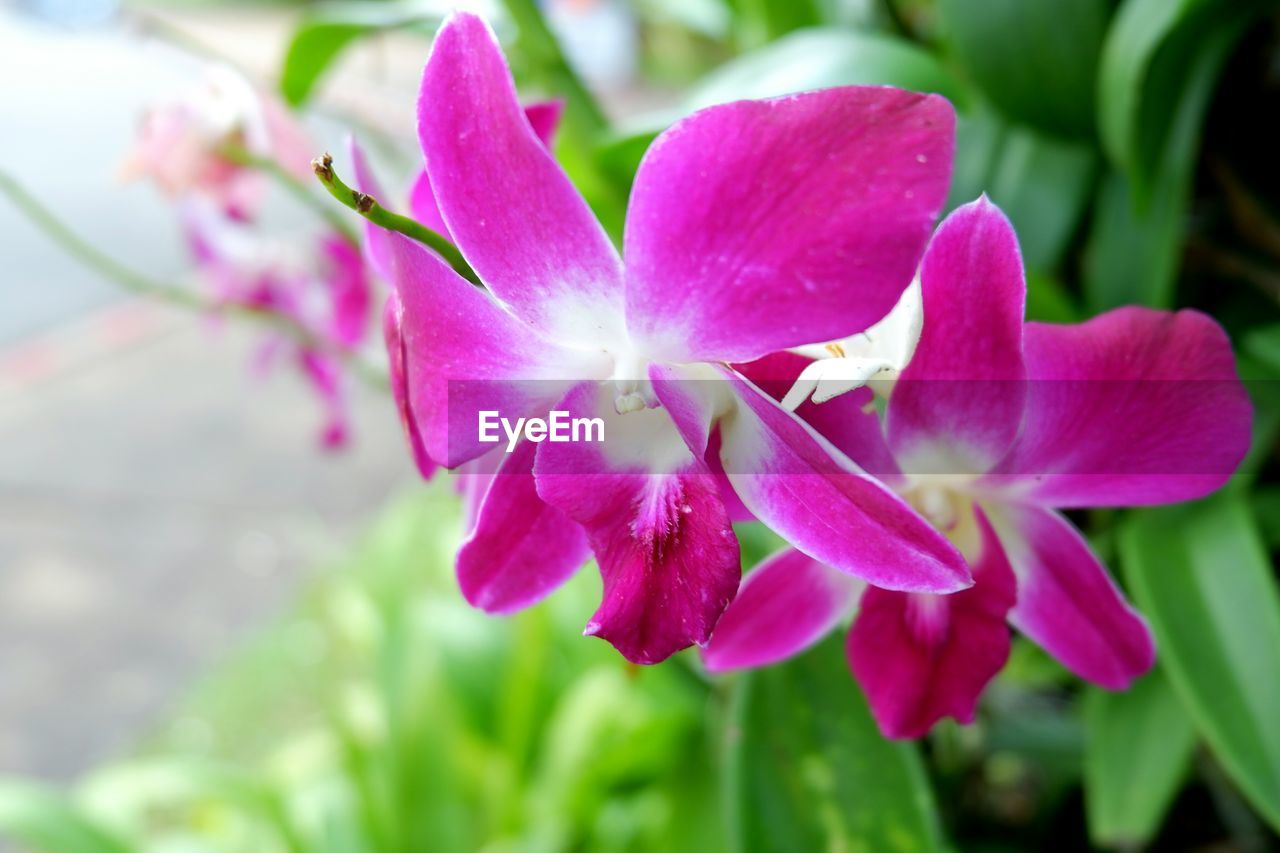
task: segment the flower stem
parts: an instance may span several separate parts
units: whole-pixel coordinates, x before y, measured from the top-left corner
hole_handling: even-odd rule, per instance
[[[472,283],[480,284],[479,277],[466,261],[455,245],[442,235],[412,219],[392,212],[382,207],[374,197],[350,187],[335,173],[331,156],[327,154],[313,161],[315,174],[333,197],[371,222],[385,229],[397,232],[425,245],[441,256],[458,274]]]
[[[315,195],[307,185],[288,171],[275,159],[253,153],[242,146],[234,143],[226,143],[218,149],[220,155],[233,163],[265,172],[275,180],[296,199],[319,214],[325,221],[354,246],[359,246],[359,237],[348,221],[321,198]]]
[[[301,346],[323,352],[344,361],[368,386],[384,390],[389,387],[385,372],[361,358],[354,352],[338,346],[318,336],[291,318],[248,305],[212,300],[189,288],[157,280],[126,266],[86,241],[8,174],[0,170],[0,193],[67,254],[129,293],[191,311],[205,313],[232,313],[270,327],[288,336]]]
[[[125,266],[85,241],[7,173],[0,172],[0,193],[8,197],[10,201],[66,253],[104,276],[123,289],[132,293],[183,307],[195,309],[203,307],[204,301],[199,295],[186,288],[154,280]]]

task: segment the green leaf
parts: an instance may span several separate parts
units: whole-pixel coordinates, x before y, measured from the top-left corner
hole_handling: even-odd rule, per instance
[[[1188,205],[1187,175],[1173,176],[1161,186],[1158,197],[1139,215],[1132,206],[1130,183],[1120,174],[1114,172],[1107,175],[1097,196],[1089,235],[1084,249],[1083,268],[1083,285],[1088,308],[1095,313],[1130,304],[1167,308],[1172,306],[1183,238],[1183,227]]]
[[[1126,0],[1119,9],[1104,44],[1099,73],[1098,126],[1103,146],[1113,163],[1131,178],[1137,198],[1145,205],[1153,188],[1169,165],[1169,146],[1184,150],[1188,112],[1196,134],[1219,70],[1247,23],[1267,6],[1265,0],[1237,0],[1231,3],[1214,0]]]
[[[932,796],[914,744],[884,740],[880,735],[864,699],[848,671],[840,638],[832,638],[801,657],[780,666],[745,674],[736,686],[725,796],[735,851],[800,851],[835,850],[924,851],[942,847]]]
[[[1009,129],[994,157],[994,169],[986,189],[990,197],[1009,217],[1015,227],[1027,268],[1041,272],[1050,272],[1058,267],[1089,203],[1097,169],[1097,157],[1092,146],[1059,140],[1019,127]]]
[[[423,14],[420,4],[409,2],[379,2],[375,3],[349,3],[325,7],[321,13],[303,20],[293,34],[286,52],[281,72],[280,89],[285,101],[292,106],[299,106],[308,99],[321,77],[347,46],[358,39],[387,30],[414,25],[426,25],[433,29],[440,19],[438,15]]]
[[[1259,813],[1280,830],[1280,653],[1280,597],[1270,563],[1245,502],[1232,492],[1198,504],[1135,514],[1122,530],[1120,546],[1127,577],[1137,603],[1152,623],[1165,673],[1222,766]]]
[[[1273,324],[1251,330],[1245,335],[1243,345],[1245,350],[1278,374],[1280,374],[1280,324]]]
[[[763,48],[744,55],[722,66],[694,87],[686,100],[688,111],[737,99],[770,97],[811,89],[845,85],[891,85],[915,91],[940,93],[960,105],[966,101],[962,87],[930,54],[906,41],[889,36],[834,28],[815,28],[794,33]]]
[[[1155,835],[1185,776],[1196,743],[1195,728],[1166,678],[1157,669],[1140,680],[1128,692],[1114,693],[1091,687],[1085,698],[1086,742],[1085,755],[1085,794],[1090,836],[1097,845],[1131,848],[1145,844]]]
[[[1095,75],[1108,17],[1107,0],[939,0],[939,9],[957,59],[995,105],[1010,118],[1049,133],[1074,137],[1088,137],[1093,129]]]
[[[1235,18],[1197,32],[1196,43],[1181,56],[1185,81],[1157,149],[1139,154],[1143,167],[1110,176],[1100,192],[1085,257],[1084,284],[1090,308],[1096,312],[1131,303],[1166,309],[1173,303],[1192,179],[1194,175],[1203,115],[1211,98],[1220,69],[1247,20]]]
[[[0,780],[0,838],[18,841],[32,849],[54,853],[127,853],[131,848],[100,826],[59,793],[36,784],[18,780]]]
[[[773,41],[788,33],[801,28],[815,26],[823,22],[822,3],[818,0],[788,0],[781,2],[774,0],[727,0],[731,7],[740,45],[751,46]]]

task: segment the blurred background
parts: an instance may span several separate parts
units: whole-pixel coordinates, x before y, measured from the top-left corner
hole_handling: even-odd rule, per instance
[[[1280,849],[1280,610],[1273,554],[1280,541],[1280,498],[1274,461],[1280,403],[1280,187],[1268,117],[1280,114],[1280,9],[1260,0],[603,0],[294,3],[11,0],[0,4],[0,171],[9,176],[0,211],[0,835],[34,850],[763,850]],[[1124,696],[1086,688],[1031,645],[1019,642],[971,728],[944,724],[918,745],[881,741],[835,642],[783,667],[713,682],[690,654],[639,670],[581,631],[600,589],[589,571],[535,610],[502,620],[464,605],[450,574],[462,521],[450,477],[421,483],[386,392],[377,295],[362,338],[342,350],[342,441],[323,437],[333,395],[275,354],[277,328],[258,306],[183,303],[208,289],[185,213],[156,183],[125,174],[148,112],[190,96],[213,64],[234,69],[303,128],[306,159],[328,151],[350,179],[346,134],[357,131],[397,206],[419,164],[414,131],[416,86],[436,25],[456,5],[491,16],[526,97],[567,100],[555,153],[616,237],[638,159],[657,131],[698,106],[832,85],[886,84],[947,95],[961,114],[952,206],[987,192],[1015,221],[1028,267],[1032,318],[1072,322],[1122,304],[1202,308],[1226,324],[1258,407],[1255,450],[1227,494],[1189,509],[1081,514],[1078,520],[1153,621],[1166,663]],[[262,167],[271,180],[256,227],[300,246],[347,213],[309,184]],[[775,541],[744,527],[744,564],[759,560]],[[1184,566],[1155,565],[1169,536]],[[1137,594],[1149,571],[1163,597]],[[813,723],[822,710],[842,722],[830,731]]]

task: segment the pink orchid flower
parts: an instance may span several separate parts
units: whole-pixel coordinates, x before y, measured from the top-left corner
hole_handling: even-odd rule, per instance
[[[653,663],[706,638],[740,583],[739,552],[721,482],[757,517],[810,557],[887,588],[944,594],[971,582],[961,554],[908,505],[727,366],[783,348],[850,335],[886,313],[910,280],[945,195],[953,148],[954,113],[944,99],[878,87],[852,87],[709,108],[678,123],[655,140],[636,175],[624,235],[625,263],[584,201],[529,125],[496,39],[479,17],[455,13],[440,30],[426,66],[419,104],[419,133],[441,219],[486,288],[474,287],[426,249],[396,234],[391,241],[408,409],[428,455],[451,468],[495,450],[478,435],[479,413],[492,410],[513,421],[558,410],[604,421],[605,443],[520,441],[500,459],[457,560],[460,587],[470,603],[492,612],[509,612],[543,598],[595,553],[604,582],[603,602],[586,627],[636,663]]]
[[[847,641],[848,660],[886,736],[919,737],[944,715],[971,722],[980,692],[1006,662],[1010,641],[1006,619],[1079,676],[1109,689],[1123,689],[1152,665],[1155,651],[1150,633],[1079,533],[1057,510],[1161,504],[1203,497],[1225,483],[1249,447],[1251,411],[1225,332],[1203,313],[1121,308],[1078,325],[1023,324],[1026,284],[1016,237],[1004,215],[984,198],[952,213],[933,236],[920,268],[923,321],[916,350],[889,394],[883,420],[876,414],[868,387],[796,410],[826,438],[905,497],[966,554],[975,582],[970,589],[948,596],[906,593],[851,583],[848,577],[799,552],[785,551],[763,562],[746,580],[703,654],[712,671],[763,665],[793,655],[832,630],[859,608]],[[811,362],[785,353],[742,368],[780,395]]]
[[[389,379],[393,397],[410,452],[421,476],[428,481],[439,467],[427,453],[409,410],[407,387],[405,383],[405,350],[400,335],[401,306],[394,289],[395,278],[392,269],[391,234],[366,220],[363,248],[370,266],[393,288],[385,302],[383,316],[384,337],[389,359]],[[410,215],[417,221],[449,239],[453,238],[439,211],[426,169],[422,168],[414,179],[408,195]],[[538,139],[549,149],[563,111],[563,101],[534,102],[525,108],[525,116]],[[362,147],[353,134],[348,143],[357,189],[385,203],[386,198]],[[472,480],[492,475],[479,473],[466,476],[466,493],[482,492],[481,486]]]
[[[180,101],[149,111],[143,119],[135,145],[120,169],[125,180],[148,176],[168,195],[175,198],[195,194],[214,202],[227,216],[247,220],[258,209],[265,190],[265,177],[256,170],[227,158],[221,149],[230,144],[238,145],[253,155],[273,159],[301,180],[310,178],[310,146],[305,133],[279,101],[256,90],[246,79],[226,66],[214,66],[207,70],[201,83]]]
[[[326,417],[319,439],[322,447],[333,450],[346,445],[350,434],[348,410],[341,365],[334,352],[353,351],[362,343],[367,332],[372,294],[370,283],[359,251],[344,237],[332,233],[318,237],[314,250],[263,238],[255,229],[225,217],[204,205],[190,203],[183,208],[185,226],[196,264],[218,302],[236,304],[288,318],[317,343],[300,342],[284,335],[270,339],[261,352],[257,365],[263,369],[287,352],[324,405]]]

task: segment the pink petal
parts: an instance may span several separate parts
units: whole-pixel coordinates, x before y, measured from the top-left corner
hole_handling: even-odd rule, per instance
[[[532,129],[518,101],[509,69],[493,34],[478,16],[455,12],[437,34],[424,74],[418,108],[418,130],[432,186],[442,215],[463,254],[489,289],[519,316],[552,339],[615,346],[622,332],[622,267],[617,252],[585,202]]]
[[[383,322],[384,340],[388,355],[389,382],[393,398],[408,447],[420,474],[424,480],[430,480],[438,466],[429,456],[415,420],[409,398],[409,386],[406,374],[407,358],[402,335],[403,311],[399,298],[394,290],[388,296],[384,307]]]
[[[1154,664],[1154,641],[1144,620],[1128,603],[1079,533],[1061,515],[1041,508],[1008,504],[987,509],[1018,579],[1018,603],[1011,613],[1011,623],[1079,676],[1111,690],[1125,689]]]
[[[703,644],[738,587],[740,572],[738,543],[720,498],[716,478],[684,447],[682,441],[665,412],[656,408],[617,416],[604,388],[586,383],[569,394],[558,407],[576,416],[602,417],[605,421],[606,444],[579,442],[541,444],[535,466],[538,494],[586,528],[605,587],[601,604],[584,631],[608,640],[626,659],[638,664],[654,664],[693,644]],[[623,436],[622,421],[634,421],[664,447],[662,467],[648,468],[642,458],[632,455],[633,447],[609,447],[609,436]]]
[[[1006,452],[1020,425],[1026,391],[1022,358],[1022,338],[1026,285],[1017,239],[1007,217],[984,197],[956,210],[940,225],[924,255],[920,270],[924,318],[921,336],[911,360],[894,387],[887,410],[887,435],[896,457],[908,474],[984,473]]]
[[[416,177],[410,191],[409,202],[411,215],[420,223],[452,240],[452,236],[441,216],[427,172],[423,169]],[[563,112],[564,102],[559,99],[533,103],[525,108],[525,114],[534,132],[545,146],[549,148]]]
[[[794,549],[785,549],[765,559],[743,581],[738,593],[717,624],[711,640],[701,654],[706,666],[712,672],[768,665],[788,658],[812,646],[837,627],[854,609],[862,584],[848,575],[829,568]]]
[[[458,552],[456,568],[461,591],[469,603],[488,612],[505,613],[528,607],[561,586],[591,555],[584,529],[559,510],[539,498],[532,472],[537,444],[522,440],[511,454],[506,454],[497,472],[490,478],[470,534]]]
[[[412,420],[429,457],[451,468],[499,446],[479,441],[479,411],[490,410],[514,422],[519,417],[544,416],[575,381],[607,375],[608,367],[603,355],[565,349],[543,340],[479,289],[464,280],[426,248],[399,235],[392,235],[393,275],[402,308],[401,333],[404,355],[405,397]]]
[[[391,248],[389,244],[389,234],[382,228],[365,219],[363,226],[365,236],[363,250],[370,265],[383,280],[388,282],[392,281],[391,260]],[[374,174],[363,149],[354,134],[348,136],[348,147],[353,169],[355,189],[372,196],[385,206],[388,202]]]
[[[684,366],[655,364],[649,366],[648,373],[654,394],[673,421],[689,449],[696,455],[701,456],[706,453],[715,416],[715,394],[721,383],[716,379],[708,379]]]
[[[722,437],[720,428],[717,423],[710,433],[703,460],[714,475],[720,487],[720,496],[732,523],[759,521],[746,507],[735,490],[725,471],[721,455]]]
[[[1078,325],[1027,324],[1025,348],[1030,388],[1023,433],[991,479],[1015,489],[1024,499],[1056,507],[1118,506],[1167,503],[1199,498],[1225,484],[1249,448],[1252,405],[1237,375],[1229,339],[1214,319],[1195,311],[1165,312],[1131,306],[1111,311]]]
[[[881,420],[874,406],[874,394],[870,388],[863,387],[828,400],[820,404],[807,400],[794,410],[797,416],[865,471],[887,485],[895,488],[903,481],[901,472],[884,437]],[[803,370],[813,360],[804,356],[782,351],[748,363],[734,365],[735,369],[772,398],[781,401]]]
[[[371,310],[372,288],[363,259],[355,247],[345,237],[330,233],[320,240],[320,252],[327,263],[323,275],[323,283],[327,287],[331,309],[327,334],[334,343],[349,349],[355,348],[364,338]]]
[[[524,108],[525,116],[535,134],[545,147],[550,148],[564,112],[565,103],[563,99],[560,98],[530,103]]]
[[[410,213],[416,221],[450,239],[455,240],[441,216],[434,192],[427,172],[424,168],[417,176],[410,189],[409,198]]]
[[[325,421],[318,438],[318,443],[322,449],[331,451],[345,448],[350,440],[350,420],[341,367],[333,358],[313,350],[299,349],[297,353],[298,364],[308,382],[319,397],[325,410]]]
[[[1005,619],[1016,598],[1015,581],[1009,562],[987,520],[977,513],[982,540],[981,556],[973,568],[974,586],[956,594],[940,596],[893,592],[869,586],[847,640],[847,655],[854,674],[863,689],[882,732],[891,738],[915,738],[926,734],[939,719],[950,716],[962,723],[972,723],[980,693],[1007,661],[1011,642]]]
[[[727,476],[749,511],[802,552],[837,569],[889,589],[943,593],[961,590],[970,584],[969,572],[961,553],[883,484],[872,478],[808,426],[742,378],[725,371],[738,404],[733,416],[721,422],[723,441],[721,453]]]
[[[911,279],[947,191],[953,155],[954,112],[945,99],[881,87],[843,87],[760,101],[742,101],[704,109],[669,128],[651,145],[636,175],[625,231],[627,327],[645,351],[677,361],[745,361],[792,346],[843,338],[871,325],[891,309]]]

